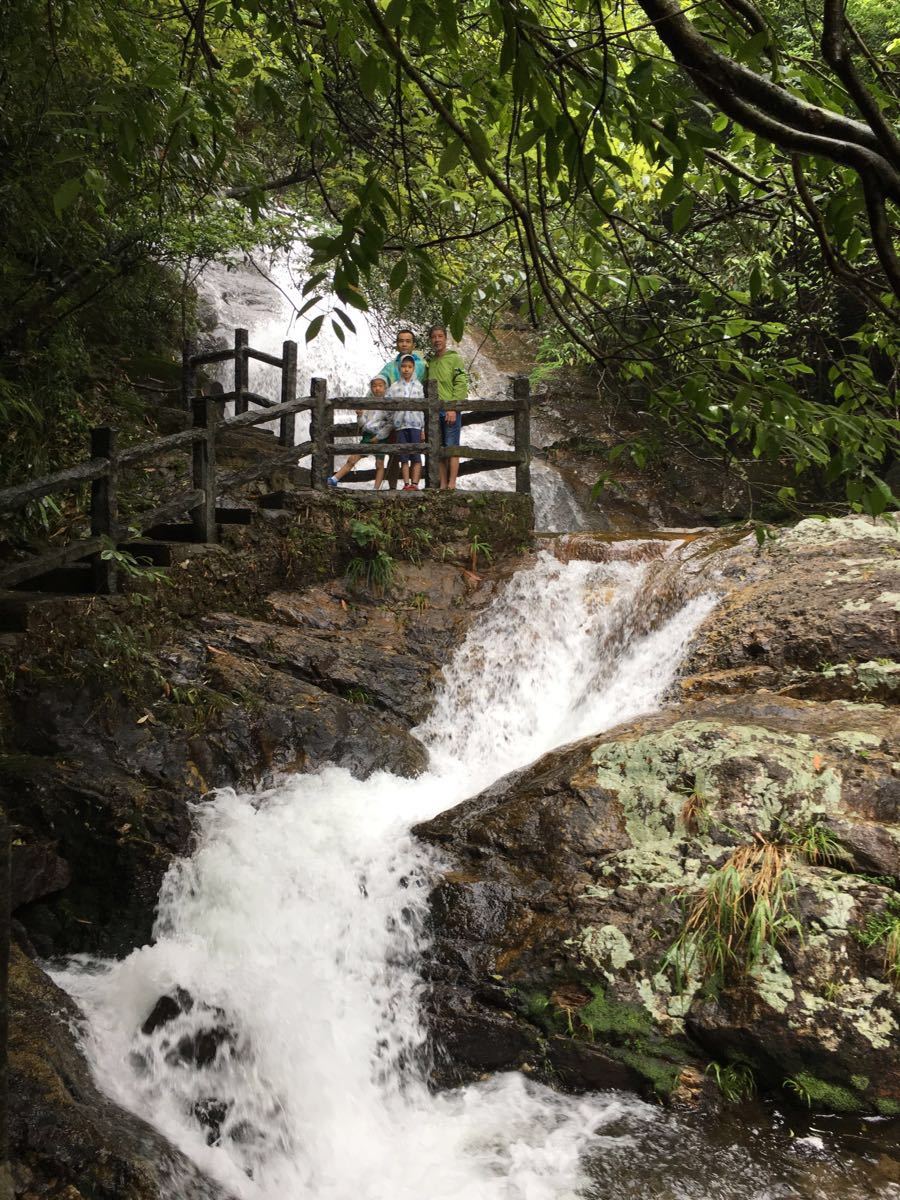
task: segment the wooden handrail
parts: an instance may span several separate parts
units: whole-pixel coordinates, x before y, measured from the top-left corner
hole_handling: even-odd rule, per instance
[[[129,465],[146,460],[180,447],[188,445],[204,436],[202,431],[190,428],[127,448],[119,453],[118,460],[120,466]]]
[[[29,482],[0,490],[0,512],[16,510],[33,500],[49,495],[68,490],[99,478],[107,472],[110,463],[104,458],[93,458],[86,462],[54,473]]]
[[[527,378],[516,377],[511,400],[466,399],[455,406],[466,425],[513,417],[515,429],[515,450],[440,445],[439,413],[451,407],[439,400],[435,381],[426,381],[424,398],[328,397],[326,380],[313,378],[309,396],[296,397],[297,345],[285,340],[281,358],[249,347],[247,330],[237,329],[233,348],[198,354],[190,341],[183,345],[182,400],[192,415],[192,427],[119,450],[115,430],[106,426],[92,431],[90,460],[20,485],[0,490],[0,513],[16,511],[32,501],[91,483],[90,535],[0,570],[0,588],[12,587],[68,563],[90,557],[94,590],[107,593],[116,589],[115,559],[100,553],[130,530],[142,533],[169,517],[189,513],[196,541],[210,543],[217,539],[216,497],[265,474],[275,465],[311,457],[310,479],[313,489],[324,489],[334,469],[334,455],[377,455],[395,457],[407,454],[424,453],[426,487],[438,487],[438,462],[461,457],[460,474],[515,466],[517,491],[530,491],[530,400]],[[127,526],[118,518],[117,491],[122,469],[188,445],[192,455],[192,486],[150,510],[129,516]],[[335,409],[396,412],[410,410],[423,412],[425,440],[417,444],[336,442],[336,436],[353,436],[356,428],[334,425]],[[217,476],[216,453],[219,433],[266,423],[279,420],[279,449],[260,462],[224,476]],[[229,361],[234,362],[234,389],[215,396],[196,396],[197,367]],[[251,358],[282,370],[280,401],[249,391],[247,367]],[[295,445],[295,417],[299,411],[310,411],[310,440]],[[227,419],[220,416],[220,405],[233,400],[236,413]],[[360,479],[372,478],[374,473],[367,470],[353,474]]]

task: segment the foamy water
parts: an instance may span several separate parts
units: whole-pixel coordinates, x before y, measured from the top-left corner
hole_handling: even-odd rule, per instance
[[[114,964],[73,964],[55,977],[78,998],[87,1013],[86,1049],[101,1086],[118,1102],[152,1122],[235,1195],[252,1199],[398,1200],[430,1198],[562,1200],[588,1185],[584,1163],[610,1126],[627,1116],[630,1128],[657,1120],[656,1110],[629,1096],[567,1098],[512,1074],[438,1096],[428,1090],[428,1048],[420,1011],[420,964],[429,881],[440,866],[430,849],[413,840],[408,829],[557,745],[655,707],[672,680],[686,640],[714,602],[707,596],[695,599],[648,637],[630,636],[628,615],[645,585],[645,565],[561,563],[545,554],[535,566],[518,574],[472,629],[447,671],[432,714],[419,732],[430,752],[430,771],[414,781],[380,773],[363,782],[335,767],[289,778],[265,794],[241,795],[225,790],[198,808],[199,846],[193,857],[172,867],[161,895],[155,943]],[[195,1007],[146,1036],[139,1031],[158,998],[178,986],[192,995]],[[179,1040],[211,1027],[226,1031],[212,1059],[198,1069],[177,1053]],[[199,1118],[212,1110],[218,1117],[216,1145]],[[606,675],[604,687],[592,690],[591,679]]]

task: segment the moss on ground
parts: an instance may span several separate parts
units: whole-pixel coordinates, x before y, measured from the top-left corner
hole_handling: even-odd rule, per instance
[[[642,1005],[615,1001],[609,998],[601,985],[594,985],[591,989],[594,998],[577,1011],[577,1021],[590,1033],[591,1037],[604,1039],[608,1037],[627,1039],[651,1035],[654,1027],[652,1019]]]
[[[852,1089],[820,1079],[807,1072],[800,1072],[787,1081],[789,1088],[809,1106],[842,1113],[853,1113],[862,1112],[868,1107]]]

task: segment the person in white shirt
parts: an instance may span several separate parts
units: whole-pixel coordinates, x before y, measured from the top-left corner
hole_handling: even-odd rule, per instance
[[[364,410],[357,410],[357,418],[361,428],[361,440],[365,443],[388,443],[393,432],[393,414],[380,410],[369,410],[363,417]],[[346,474],[352,470],[365,455],[359,454],[350,456],[344,464],[327,480],[329,487],[336,487]],[[379,374],[370,381],[370,390],[367,399],[380,400],[385,397],[385,379]],[[386,460],[383,455],[377,455],[376,460],[375,490],[380,490],[384,477]]]
[[[386,396],[393,399],[425,400],[423,386],[415,377],[416,361],[412,354],[402,355],[399,366],[400,379],[391,384]],[[424,409],[410,409],[396,412],[394,416],[395,440],[398,444],[418,444],[424,439]],[[405,490],[418,490],[422,466],[421,454],[410,454],[398,455]],[[410,477],[410,465],[412,465],[412,477]]]

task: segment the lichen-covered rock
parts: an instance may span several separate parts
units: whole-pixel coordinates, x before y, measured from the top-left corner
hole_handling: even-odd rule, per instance
[[[760,1086],[781,1087],[789,1078],[800,1091],[810,1079],[850,1091],[859,1110],[889,1112],[900,1102],[900,994],[886,933],[900,924],[899,728],[890,710],[877,706],[760,697],[702,703],[658,715],[557,751],[417,829],[417,834],[441,846],[454,865],[434,892],[433,1022],[437,1040],[454,1047],[445,1037],[449,995],[466,1010],[470,1048],[479,1011],[539,1032],[539,1044],[507,1034],[508,1063],[556,1073],[569,1086],[637,1079],[661,1096],[686,1091],[686,1070],[704,1072],[709,1063],[748,1065]],[[783,916],[754,959],[733,963],[714,981],[701,942],[684,938],[687,918],[740,848],[774,846]],[[477,1067],[470,1052],[456,1058],[458,1075]]]
[[[13,945],[10,974],[10,1004],[13,1015],[9,1043],[10,1146],[16,1195],[42,1196],[52,1200],[150,1200],[176,1195],[187,1200],[228,1200],[225,1192],[201,1175],[196,1167],[149,1125],[121,1109],[98,1092],[75,1042],[79,1014],[73,1002],[17,947]]]
[[[721,604],[701,628],[684,669],[683,687],[689,696],[767,689],[786,695],[824,699],[840,697],[896,703],[900,696],[900,528],[894,523],[860,517],[825,520],[805,520],[759,547],[753,537],[713,559],[727,591]]]

